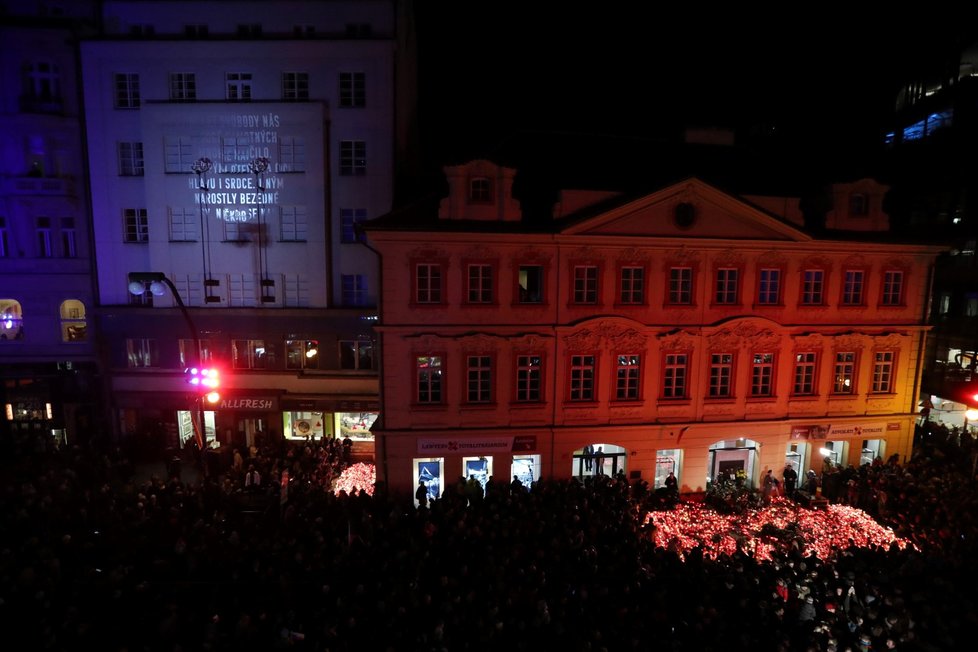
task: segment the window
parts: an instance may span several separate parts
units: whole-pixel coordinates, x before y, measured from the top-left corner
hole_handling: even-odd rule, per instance
[[[304,172],[306,168],[306,149],[304,139],[296,137],[279,136],[279,159],[276,165],[279,172]]]
[[[850,216],[865,216],[869,214],[869,203],[868,198],[865,194],[859,193],[854,193],[849,196],[849,212]]]
[[[282,75],[282,97],[284,101],[300,101],[309,99],[309,75],[305,72],[284,72]]]
[[[242,228],[243,223],[232,220],[226,220],[222,222],[223,228],[223,241],[228,242],[248,242],[248,237],[244,228]]]
[[[305,241],[307,236],[307,231],[306,210],[304,206],[281,206],[280,211],[280,228],[282,241],[293,241],[298,242]]]
[[[707,395],[711,398],[728,398],[732,396],[733,355],[729,353],[715,353],[711,355],[710,368],[710,383]]]
[[[595,357],[591,355],[572,355],[571,359],[570,374],[570,401],[593,401],[595,394],[594,382],[595,374]]]
[[[5,216],[0,216],[0,257],[8,257],[10,254],[10,244],[9,233]]]
[[[340,108],[363,108],[366,106],[365,95],[365,73],[361,72],[344,72],[339,74],[339,104]]]
[[[138,109],[140,104],[139,75],[132,73],[121,73],[114,75],[115,85],[115,99],[114,106],[118,109]]]
[[[803,272],[802,305],[822,305],[823,301],[824,277],[824,271],[811,269]]]
[[[193,148],[193,144],[189,138],[185,137],[178,137],[164,136],[164,171],[167,173],[186,173],[190,171],[195,160],[192,154]]]
[[[53,256],[52,245],[52,236],[51,219],[48,217],[38,217],[36,220],[35,230],[37,246],[37,256],[41,258],[49,258]]]
[[[341,279],[342,302],[344,306],[362,306],[367,305],[367,283],[365,275],[357,274],[342,274]]]
[[[196,86],[195,73],[189,72],[180,72],[176,73],[170,73],[169,80],[169,96],[171,101],[192,101],[196,100]]]
[[[494,200],[493,191],[493,187],[491,179],[487,177],[476,177],[469,180],[469,192],[468,199],[469,203],[490,203]]]
[[[951,294],[947,292],[944,292],[939,295],[938,304],[938,314],[942,315],[946,315],[950,312]],[[0,242],[0,256],[2,256],[2,242]],[[0,232],[2,232],[2,225],[0,225]],[[3,218],[0,218],[1,222]]]
[[[118,142],[118,164],[120,176],[144,176],[144,169],[143,146],[142,142]]]
[[[467,403],[488,403],[492,401],[491,392],[492,379],[491,366],[491,356],[477,355],[475,356],[467,356]]]
[[[270,352],[266,350],[263,340],[234,339],[232,342],[232,364],[234,369],[267,369],[270,365]]]
[[[243,37],[254,37],[261,36],[262,32],[262,25],[258,23],[251,24],[237,24],[237,35]]]
[[[60,223],[61,255],[65,258],[73,258],[77,257],[77,232],[75,226],[75,219],[72,217],[62,217]]]
[[[641,357],[637,354],[620,354],[616,356],[617,361],[616,368],[616,401],[631,401],[640,399]]]
[[[252,161],[252,154],[254,147],[250,136],[225,136],[221,138],[221,153],[222,161],[230,165],[239,164],[238,170],[240,168],[240,164]]]
[[[780,293],[781,287],[781,270],[777,268],[763,268],[759,270],[758,297],[758,304],[763,305],[779,305],[781,301],[781,297]]]
[[[688,358],[687,354],[666,354],[664,362],[663,385],[663,398],[670,399],[676,399],[685,398],[686,394],[687,364]]]
[[[875,353],[872,386],[872,393],[891,393],[893,384],[894,351],[879,351]]]
[[[833,393],[838,394],[854,394],[854,379],[856,354],[853,352],[837,352],[835,358],[834,374]]]
[[[341,243],[358,243],[364,240],[363,235],[357,232],[357,226],[366,221],[366,209],[360,208],[340,208],[341,220]]]
[[[286,369],[319,369],[319,342],[315,340],[293,339],[285,341]]]
[[[416,363],[417,402],[421,404],[429,404],[442,403],[442,358],[438,356],[417,356]]]
[[[492,303],[493,299],[493,269],[491,265],[485,264],[469,264],[467,267],[467,299],[469,303]]]
[[[87,337],[87,330],[86,313],[84,304],[80,300],[71,299],[63,302],[60,307],[61,328],[62,338],[62,342],[78,342],[85,341]]]
[[[577,304],[593,304],[597,303],[598,281],[598,267],[591,265],[576,265],[573,270],[574,276],[574,287],[573,302]]]
[[[799,396],[810,396],[815,394],[815,378],[817,355],[813,352],[802,352],[795,355],[795,368],[793,390],[793,394]]]
[[[183,242],[196,241],[197,235],[198,212],[191,208],[181,208],[169,207],[169,241],[174,242]]]
[[[219,360],[214,342],[209,339],[201,338],[196,342],[192,339],[182,338],[178,341],[179,351],[180,366],[186,368],[195,364],[201,364],[210,363]],[[195,349],[199,343],[199,352]]]
[[[620,288],[619,301],[622,304],[633,305],[643,304],[645,299],[644,296],[644,267],[638,266],[625,266],[620,268]]]
[[[340,340],[339,345],[340,368],[346,370],[373,370],[374,348],[372,340],[366,339],[355,339],[353,340]]]
[[[517,402],[537,402],[541,401],[542,373],[542,357],[538,355],[518,355],[517,360],[516,397]]]
[[[340,142],[339,163],[339,174],[345,176],[362,176],[366,174],[366,143],[362,141],[345,140]]]
[[[675,305],[690,305],[692,302],[692,268],[686,267],[673,267],[669,271],[668,303]]]
[[[441,303],[442,291],[441,283],[442,279],[442,270],[440,264],[417,264],[416,269],[415,297],[416,303],[425,304],[434,304]]]
[[[903,271],[895,270],[886,270],[883,276],[883,286],[881,300],[881,304],[885,306],[898,306],[903,304],[903,285],[904,275]]]
[[[20,340],[24,338],[23,325],[23,317],[22,308],[20,304],[17,300],[0,298],[0,341],[11,340]]]
[[[842,304],[848,306],[858,306],[863,304],[864,290],[864,272],[861,270],[846,270],[844,274]]]
[[[230,101],[250,101],[252,98],[252,87],[251,89],[252,74],[244,72],[230,72],[226,74],[226,99]]]
[[[57,64],[47,61],[26,62],[23,67],[23,94],[25,98],[38,102],[46,103],[57,102],[61,100],[60,85],[60,72]]]
[[[978,294],[974,293],[966,293],[964,299],[965,299],[964,314],[965,317],[974,317],[978,316]]]
[[[127,345],[128,368],[138,368],[159,367],[157,344],[156,339],[144,338],[126,339]]]
[[[735,268],[721,268],[716,270],[715,303],[727,305],[736,304],[738,301],[738,284],[739,270]]]
[[[543,266],[539,265],[519,265],[517,276],[518,292],[518,302],[535,304],[543,302]]]
[[[756,397],[770,397],[773,393],[773,383],[774,363],[775,355],[772,353],[755,353],[752,357],[751,382],[751,396]]]

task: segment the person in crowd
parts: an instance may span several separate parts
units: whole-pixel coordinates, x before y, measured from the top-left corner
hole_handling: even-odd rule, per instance
[[[797,484],[798,476],[792,464],[786,464],[786,465],[782,473],[782,479],[785,497],[792,498]]]
[[[420,507],[427,507],[428,499],[428,490],[425,485],[423,480],[419,480],[418,485],[415,492],[415,497]]]

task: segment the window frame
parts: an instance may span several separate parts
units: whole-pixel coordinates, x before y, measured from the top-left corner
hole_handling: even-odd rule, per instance
[[[264,339],[257,339],[237,338],[231,340],[231,368],[237,371],[246,370],[265,370],[274,368],[274,356],[270,348],[265,346]],[[241,342],[245,343],[246,351],[246,356],[239,355],[239,347]],[[239,360],[243,358],[247,358],[247,365],[243,365],[239,364]],[[259,349],[265,353],[257,353]]]
[[[841,287],[840,302],[840,307],[864,307],[866,304],[866,281],[868,274],[865,268],[851,267],[843,270]],[[853,279],[858,278],[858,283],[854,280],[849,279],[852,274]]]
[[[617,306],[643,306],[647,305],[648,274],[647,265],[636,263],[623,263],[618,266],[617,273]],[[634,277],[637,271],[639,278]],[[639,285],[636,289],[636,279]],[[631,270],[627,275],[626,270]]]
[[[374,371],[376,367],[375,356],[376,343],[373,339],[360,337],[361,338],[342,338],[338,340],[338,368],[342,370],[351,371]],[[354,363],[352,367],[344,365],[343,347],[348,344],[352,344],[351,349]],[[370,352],[368,357],[370,363],[368,367],[363,366],[362,362],[364,357],[360,350],[368,347]],[[370,345],[366,347],[363,345]]]
[[[465,356],[465,381],[462,400],[465,405],[492,406],[495,402],[494,372],[495,362],[493,354],[481,352],[467,352]]]
[[[514,265],[513,273],[514,277],[513,290],[513,305],[530,306],[542,306],[547,304],[548,295],[547,292],[547,285],[548,265],[541,262],[530,262],[516,261]],[[528,289],[525,294],[520,281],[524,268],[537,268],[539,271],[539,300],[535,301],[529,300],[530,294]],[[527,285],[529,288],[529,281]]]
[[[777,352],[771,351],[752,351],[750,355],[750,387],[748,397],[754,399],[769,399],[775,397],[778,356]],[[770,356],[770,361],[757,361],[758,356]]]
[[[695,274],[693,265],[670,265],[666,271],[665,306],[681,306],[686,307],[694,305],[695,287]],[[681,278],[685,275],[689,278]]]
[[[735,397],[734,389],[735,383],[735,373],[736,353],[729,351],[711,351],[709,355],[708,382],[706,398],[710,400],[722,399],[731,399]]]
[[[571,403],[593,403],[597,401],[598,363],[598,355],[594,352],[575,352],[568,354],[567,387],[567,401]]]
[[[410,306],[444,306],[447,298],[447,264],[440,260],[411,260],[411,266],[412,272],[410,276],[411,286],[410,291]],[[431,274],[428,275],[428,282],[424,290],[429,295],[437,291],[437,296],[433,299],[429,296],[426,300],[421,300],[422,289],[420,285],[421,277],[420,271],[423,267],[431,271],[436,269],[438,273],[437,288],[431,281]]]
[[[514,355],[514,369],[513,402],[523,404],[537,404],[545,402],[545,378],[544,374],[545,364],[545,354],[529,352],[525,353],[521,352]],[[530,359],[536,358],[539,362],[535,365],[529,362],[524,364],[523,358]],[[537,386],[533,387],[534,380]]]
[[[881,281],[879,307],[896,308],[905,307],[906,285],[907,275],[905,270],[897,268],[884,268],[881,274]],[[899,279],[896,291],[893,291],[892,286],[891,275]]]
[[[120,110],[136,110],[140,108],[141,101],[140,94],[140,81],[138,73],[114,73],[114,81],[113,108]]]
[[[338,174],[341,176],[366,176],[367,172],[367,143],[363,140],[357,140],[349,139],[339,141],[338,154]]]
[[[366,108],[366,76],[364,72],[358,71],[341,71],[338,76],[338,107],[354,109],[359,108]]]
[[[282,87],[282,102],[302,102],[310,100],[309,73],[305,71],[283,71],[281,79]]]
[[[574,306],[592,306],[600,304],[600,290],[601,268],[599,264],[592,262],[572,262],[570,266],[571,272],[571,280],[570,287],[571,291],[570,304]],[[593,278],[588,278],[593,271]],[[584,276],[579,278],[579,272]]]
[[[613,354],[614,363],[614,393],[613,402],[620,403],[633,403],[642,401],[643,381],[643,354],[639,352],[625,353],[621,352]],[[623,358],[635,360],[623,363]]]
[[[432,406],[438,407],[445,405],[447,384],[445,379],[447,366],[445,354],[441,352],[433,352],[423,355],[417,354],[413,355],[414,364],[413,385],[414,390],[412,404],[419,407]],[[423,359],[437,360],[437,365],[431,365],[428,369],[438,368],[437,376],[432,376],[422,384],[422,377],[423,369],[420,365]],[[427,386],[428,399],[422,400],[421,390],[423,384]],[[437,385],[437,398],[430,398],[433,385]],[[432,382],[434,377],[437,377],[437,382]]]
[[[756,305],[761,306],[783,306],[783,284],[785,272],[783,266],[761,266],[757,268],[756,296],[757,298]],[[770,278],[765,279],[765,273],[776,272],[776,278],[773,283],[777,286],[773,289],[774,301],[765,300],[771,297],[772,291],[769,286],[772,282]]]
[[[250,102],[252,99],[252,93],[253,73],[244,71],[225,72],[225,89],[226,93],[225,100],[229,102]]]
[[[828,272],[824,268],[818,267],[809,267],[801,270],[801,289],[799,297],[799,304],[804,307],[816,307],[825,305]],[[809,274],[814,275],[810,281]],[[814,278],[817,274],[817,280]]]
[[[363,274],[341,274],[341,305],[345,307],[363,307],[368,305],[369,290],[367,280],[367,275]]]
[[[148,213],[146,208],[123,208],[124,230],[124,243],[131,244],[148,244],[149,240]]]
[[[689,400],[689,369],[691,354],[686,351],[672,351],[670,352],[663,352],[661,361],[662,369],[661,375],[662,383],[660,390],[660,400],[669,401]]]
[[[890,349],[880,349],[873,352],[873,367],[870,393],[874,395],[883,395],[895,393],[894,387],[896,378],[897,363],[898,351]]]
[[[490,205],[494,202],[495,196],[493,180],[487,176],[481,175],[468,178],[467,203],[472,204]]]
[[[172,102],[193,102],[197,100],[196,87],[196,74],[193,72],[171,72],[168,79],[169,99]]]
[[[818,395],[817,387],[818,375],[819,353],[816,351],[799,351],[794,353],[794,361],[792,385],[792,396],[797,397],[809,397]],[[811,359],[800,360],[801,356],[811,356]]]
[[[712,302],[714,306],[737,306],[741,304],[741,289],[743,273],[740,267],[735,265],[719,265],[714,268],[713,279],[713,291]]]
[[[836,350],[833,355],[832,394],[836,396],[852,396],[856,394],[857,378],[859,359],[858,352],[853,350]],[[848,390],[844,389],[840,389],[840,387],[846,387],[844,380],[849,380]],[[850,360],[840,360],[840,356],[851,356]]]
[[[465,274],[464,281],[465,285],[464,304],[472,306],[493,306],[497,304],[496,297],[496,273],[497,265],[492,261],[467,260],[462,263]],[[473,273],[477,270],[481,270],[475,280],[479,283],[479,287],[473,287]]]
[[[117,141],[118,176],[125,177],[145,177],[145,163],[143,145],[142,141]]]

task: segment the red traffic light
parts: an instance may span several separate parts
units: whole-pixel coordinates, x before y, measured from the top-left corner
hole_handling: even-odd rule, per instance
[[[220,373],[218,369],[214,368],[203,368],[194,367],[186,369],[187,382],[191,385],[202,390],[214,390],[220,386]]]

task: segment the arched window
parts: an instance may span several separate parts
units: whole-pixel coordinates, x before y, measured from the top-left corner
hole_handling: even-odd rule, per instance
[[[23,318],[21,305],[15,299],[0,298],[0,340],[18,340],[23,339],[24,335],[23,330]]]
[[[78,342],[85,341],[87,337],[87,327],[85,311],[85,306],[81,301],[74,299],[65,300],[61,305],[60,312],[62,340],[65,342]]]

